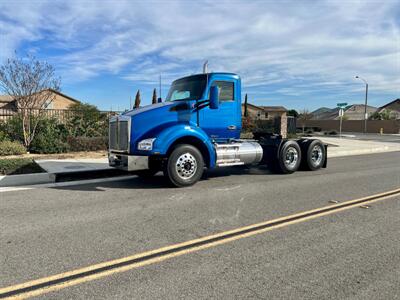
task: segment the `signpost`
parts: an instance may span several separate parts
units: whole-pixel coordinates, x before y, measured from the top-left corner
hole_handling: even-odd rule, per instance
[[[349,104],[347,103],[337,103],[337,107],[339,107],[339,115],[340,119],[339,132],[339,136],[341,139],[342,133],[342,122],[344,114],[344,108]]]

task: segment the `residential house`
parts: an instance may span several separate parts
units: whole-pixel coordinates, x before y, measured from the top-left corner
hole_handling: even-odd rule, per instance
[[[247,106],[247,112],[249,117],[254,120],[271,120],[276,118],[277,117],[286,117],[287,115],[287,109],[281,106],[258,106],[248,103]],[[244,104],[242,104],[242,116],[244,116]]]
[[[65,110],[70,108],[73,104],[81,102],[80,101],[62,93],[51,89],[49,90],[54,94],[54,98],[52,102],[46,105],[46,109],[51,110],[51,109],[58,110]],[[16,101],[11,96],[7,95],[0,95],[0,119],[4,119],[15,114],[18,110],[17,108]]]
[[[62,93],[61,92],[50,89],[51,92],[55,95],[54,99],[51,103],[46,106],[46,109],[67,109],[72,105],[76,103],[79,103],[80,101]],[[17,108],[15,101],[12,96],[6,95],[0,95],[0,109],[7,109],[16,110]]]
[[[283,137],[287,137],[287,109],[281,106],[258,106],[248,103],[247,104],[247,114],[250,119],[255,120],[274,120],[278,118],[280,119],[280,133]],[[242,116],[244,116],[245,105],[242,103]]]
[[[392,116],[396,119],[400,119],[400,98],[398,98],[388,103],[381,107],[380,107],[378,111],[381,112],[385,110],[389,112],[391,116]]]
[[[363,104],[352,104],[354,105],[347,106],[344,110],[344,118],[347,120],[364,120],[365,118],[365,105]],[[368,116],[370,116],[375,112],[376,112],[378,108],[371,106],[367,105],[367,112]],[[335,119],[340,119],[338,115]]]
[[[340,119],[339,114],[339,109],[338,107],[331,109],[323,107],[312,112],[312,120],[336,120]],[[365,104],[353,104],[345,107],[344,110],[344,118],[347,120],[364,120],[364,114]],[[367,113],[369,116],[376,112],[378,108],[371,106],[367,106]]]

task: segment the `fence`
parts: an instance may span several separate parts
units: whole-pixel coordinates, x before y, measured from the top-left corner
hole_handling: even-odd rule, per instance
[[[392,134],[396,134],[400,133],[400,120],[367,120],[367,133],[380,133],[382,129],[384,133]],[[312,129],[316,131],[330,131],[332,130],[339,131],[339,120],[298,120],[297,128],[302,129],[304,124],[305,129]],[[363,132],[364,128],[364,120],[343,120],[342,127],[342,132]]]
[[[84,114],[85,112],[79,110],[61,109],[47,109],[43,110],[35,109],[0,109],[0,121],[7,121],[15,116],[26,114],[30,116],[38,116],[39,114],[44,117],[50,118],[54,118],[58,119],[62,124],[74,117]],[[98,115],[99,117],[108,119],[113,116],[118,114],[122,112],[114,111],[100,111]]]

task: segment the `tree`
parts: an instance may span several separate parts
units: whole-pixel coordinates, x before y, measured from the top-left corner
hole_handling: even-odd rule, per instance
[[[296,118],[300,115],[299,114],[295,109],[290,109],[287,113],[288,116],[292,116]]]
[[[245,94],[244,109],[244,117],[248,117],[248,112],[247,108],[248,98],[247,93]]]
[[[312,118],[312,114],[306,109],[303,109],[298,116],[298,120],[300,120],[302,125],[302,131],[303,135],[305,133],[305,129],[306,121],[311,119]]]
[[[8,95],[15,101],[17,109],[21,116],[22,121],[23,141],[26,148],[29,148],[35,136],[39,122],[45,110],[54,100],[56,95],[53,91],[60,91],[60,78],[55,76],[55,70],[53,66],[48,63],[37,60],[34,56],[29,55],[25,58],[12,58],[7,60],[4,64],[0,66],[0,87],[4,93]]]
[[[140,94],[140,90],[138,90],[135,98],[134,108],[136,109],[140,107],[141,98]]]
[[[152,104],[156,104],[157,102],[157,97],[156,88],[154,88],[153,93],[152,100]]]
[[[377,111],[372,114],[369,119],[372,120],[389,120],[396,119],[395,113],[394,115],[390,110],[384,109],[378,112],[379,111]]]

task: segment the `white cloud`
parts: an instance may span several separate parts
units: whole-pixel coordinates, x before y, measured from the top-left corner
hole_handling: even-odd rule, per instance
[[[124,79],[137,82],[155,84],[160,71],[167,82],[178,76],[199,72],[204,59],[210,60],[210,69],[216,71],[231,71],[240,73],[248,90],[277,85],[276,94],[296,96],[306,95],[313,91],[329,91],[346,90],[351,93],[363,87],[352,78],[357,74],[367,78],[376,91],[400,95],[400,36],[399,21],[395,19],[400,11],[400,5],[395,1],[376,2],[354,1],[287,2],[279,3],[259,1],[196,1],[133,2],[129,1],[69,1],[65,3],[49,1],[4,2],[0,3],[1,49],[1,59],[10,55],[14,49],[34,47],[39,47],[57,67],[62,72],[64,79],[70,82],[90,79],[107,72]]]

